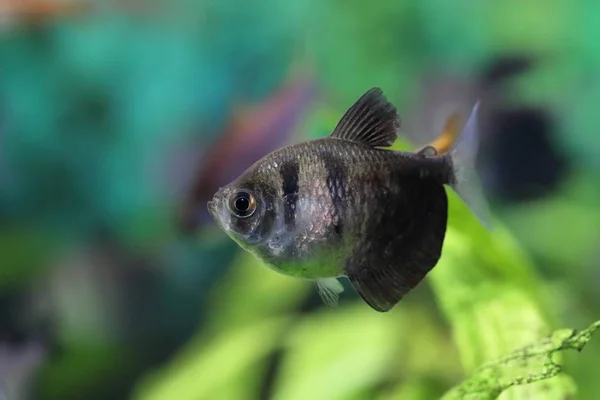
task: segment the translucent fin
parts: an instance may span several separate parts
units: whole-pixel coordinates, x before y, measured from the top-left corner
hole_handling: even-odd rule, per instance
[[[489,207],[483,193],[479,178],[475,170],[475,164],[478,148],[479,136],[478,116],[479,102],[477,102],[458,140],[451,151],[446,156],[451,158],[454,171],[454,181],[450,185],[457,194],[462,199],[485,228],[491,231],[492,229],[491,217]]]
[[[335,278],[324,278],[316,280],[318,292],[321,298],[326,305],[332,307],[336,306],[338,304],[339,296],[344,290],[343,285]]]

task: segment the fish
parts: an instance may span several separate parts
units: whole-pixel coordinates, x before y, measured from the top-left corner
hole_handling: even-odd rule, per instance
[[[280,274],[315,282],[319,295],[325,304],[335,307],[344,288],[339,279],[346,278],[359,296],[373,309],[380,312],[388,312],[408,293],[420,283],[440,259],[447,228],[448,202],[445,186],[451,187],[485,227],[492,230],[490,213],[474,167],[477,150],[477,102],[461,131],[457,116],[450,117],[439,139],[414,152],[389,149],[398,137],[401,121],[396,108],[387,98],[381,88],[375,87],[363,94],[343,115],[329,136],[305,141],[280,148],[264,156],[229,184],[218,189],[207,205],[209,212],[219,227],[243,249]]]

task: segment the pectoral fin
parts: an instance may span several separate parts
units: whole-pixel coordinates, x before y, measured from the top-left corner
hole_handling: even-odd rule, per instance
[[[325,304],[331,307],[338,305],[339,296],[344,290],[343,285],[335,278],[323,278],[317,280],[316,283],[319,295]]]

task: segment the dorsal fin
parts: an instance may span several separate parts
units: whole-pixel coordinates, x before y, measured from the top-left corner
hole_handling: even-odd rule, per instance
[[[366,144],[375,147],[386,147],[391,146],[397,137],[397,132],[400,126],[400,120],[395,106],[387,100],[380,88],[372,88],[359,98],[345,113],[330,136],[337,138]]]

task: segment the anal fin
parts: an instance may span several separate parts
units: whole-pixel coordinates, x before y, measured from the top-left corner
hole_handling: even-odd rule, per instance
[[[357,244],[353,255],[348,259],[344,270],[354,289],[370,307],[379,312],[388,312],[410,291],[419,284],[436,264],[441,256],[446,230],[448,206],[446,193],[443,186],[431,180],[427,182],[410,181],[405,183],[412,190],[403,192],[402,198],[393,196],[379,209],[380,216],[370,221],[363,235],[365,241]]]

